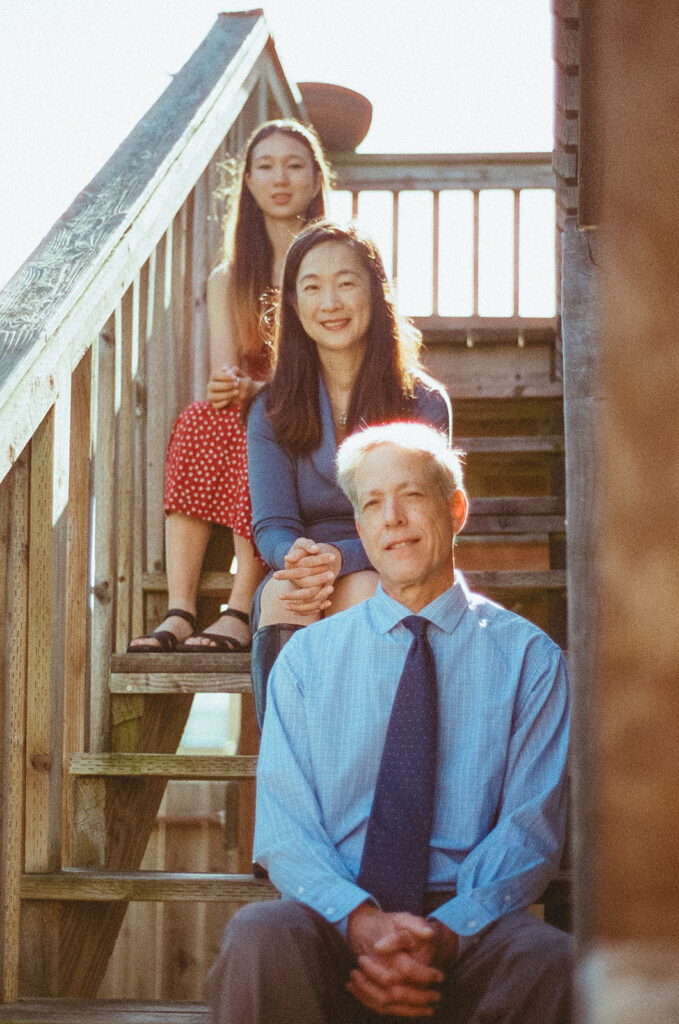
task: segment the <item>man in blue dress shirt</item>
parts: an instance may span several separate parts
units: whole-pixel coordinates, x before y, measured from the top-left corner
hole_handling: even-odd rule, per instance
[[[568,935],[538,920],[525,909],[538,898],[558,868],[564,839],[569,698],[567,667],[559,648],[536,626],[469,590],[454,566],[453,543],[466,518],[467,506],[459,460],[442,435],[422,424],[393,424],[366,430],[345,440],[338,455],[338,480],[354,506],[359,535],[381,581],[374,599],[297,632],[283,650],[272,673],[260,753],[254,855],[283,895],[283,901],[246,906],[231,921],[208,984],[216,1024],[333,1024],[429,1017],[438,1021],[555,1024],[569,1020],[570,943]],[[426,617],[438,688],[438,729],[435,802],[424,913],[386,912],[357,882],[390,713],[412,637],[402,620],[413,613]]]

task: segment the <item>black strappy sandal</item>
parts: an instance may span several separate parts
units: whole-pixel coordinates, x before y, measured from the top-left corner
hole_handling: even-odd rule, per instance
[[[158,630],[149,635],[138,638],[140,640],[149,640],[154,638],[159,642],[155,644],[135,644],[133,640],[127,647],[127,652],[132,654],[141,653],[167,653],[176,651],[180,645],[178,638],[169,630]],[[165,619],[175,616],[183,619],[190,624],[192,631],[191,635],[195,635],[197,623],[195,615],[179,608],[174,608],[167,611]]]
[[[209,644],[188,644],[184,642],[178,645],[177,650],[182,653],[245,653],[251,651],[252,641],[241,642],[230,636],[223,636],[208,632],[193,633],[194,637],[207,639]],[[228,607],[219,617],[232,616],[249,625],[249,617],[247,613]]]

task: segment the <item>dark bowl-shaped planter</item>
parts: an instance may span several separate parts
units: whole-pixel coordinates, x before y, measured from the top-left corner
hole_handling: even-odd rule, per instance
[[[372,116],[372,105],[366,97],[355,91],[335,84],[315,82],[299,82],[298,85],[311,122],[316,130],[325,149],[332,152],[353,151],[363,141],[369,129]]]

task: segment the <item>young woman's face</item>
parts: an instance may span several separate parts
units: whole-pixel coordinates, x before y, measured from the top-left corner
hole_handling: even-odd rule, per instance
[[[324,351],[348,351],[361,355],[365,351],[366,337],[371,322],[371,296],[369,275],[355,251],[349,246],[340,241],[329,240],[318,245],[307,253],[301,261],[296,282],[296,308],[303,328],[316,344],[320,354]]]
[[[245,176],[246,185],[264,215],[277,220],[303,217],[310,203],[321,188],[320,176],[315,167],[311,153],[306,145],[287,133],[275,132],[256,144],[251,151],[250,170]]]

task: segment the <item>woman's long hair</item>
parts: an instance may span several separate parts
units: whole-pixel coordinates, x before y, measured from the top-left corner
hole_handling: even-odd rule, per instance
[[[288,250],[284,267],[283,288],[274,337],[274,368],[270,383],[266,390],[266,409],[277,440],[283,447],[296,454],[308,454],[320,446],[322,433],[319,393],[319,362],[316,345],[303,329],[296,310],[296,282],[302,260],[316,246],[331,241],[343,243],[356,253],[369,276],[370,285],[371,315],[366,340],[366,351],[352,390],[347,417],[347,433],[361,426],[407,416],[412,409],[415,383],[422,371],[420,360],[421,334],[410,322],[397,313],[381,257],[373,240],[353,225],[343,227],[328,220],[311,224],[302,231]]]
[[[308,149],[320,181],[320,190],[310,203],[302,219],[304,224],[324,216],[331,186],[331,173],[318,138],[313,130],[292,119],[279,119],[266,122],[252,133],[244,148],[230,187],[224,230],[222,261],[231,266],[230,281],[236,321],[242,333],[242,351],[257,352],[262,344],[260,329],[260,303],[272,286],[273,253],[262,214],[245,182],[245,176],[251,172],[252,154],[257,144],[275,133],[290,136]]]

